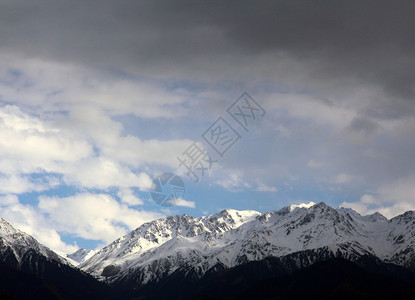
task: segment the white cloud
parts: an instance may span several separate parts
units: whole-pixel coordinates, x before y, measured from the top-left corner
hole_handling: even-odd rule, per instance
[[[16,103],[36,106],[40,109],[51,110],[53,111],[75,107],[91,106],[108,112],[112,115],[133,114],[140,117],[149,118],[179,118],[187,112],[182,104],[194,96],[183,90],[169,90],[164,85],[142,78],[138,80],[120,76],[115,80],[110,76],[106,76],[93,70],[80,65],[18,57],[0,55],[0,78],[4,79],[0,84],[5,99],[12,99]],[[9,69],[22,71],[18,77],[10,78]]]
[[[216,176],[221,178],[213,182],[215,184],[222,187],[227,190],[233,192],[238,192],[244,189],[245,188],[250,188],[251,186],[250,184],[243,179],[243,175],[239,172],[234,170],[225,172],[227,171],[222,170],[222,172],[218,172]]]
[[[383,202],[403,202],[408,203],[415,202],[415,173],[412,173],[407,176],[399,178],[387,184],[382,185],[378,190],[377,193],[378,194],[377,199]]]
[[[383,206],[373,209],[369,210],[369,213],[373,213],[377,211],[379,212],[388,218],[391,218],[398,215],[411,210],[415,211],[415,203],[408,203],[400,202],[402,203],[397,203],[391,206]]]
[[[17,196],[12,195],[1,196],[0,203],[0,215],[14,227],[34,237],[41,243],[47,246],[53,250],[59,251],[65,253],[71,253],[77,250],[79,248],[75,245],[69,245],[62,241],[60,236],[53,226],[36,207],[28,204],[26,205],[19,203]]]
[[[255,190],[259,192],[276,192],[279,190],[275,187],[269,186],[265,184],[260,182],[257,186]]]
[[[129,205],[118,202],[108,194],[95,194],[85,193],[63,198],[40,196],[38,206],[27,204],[21,204],[16,195],[9,194],[0,197],[0,216],[17,228],[35,237],[38,241],[54,250],[64,253],[72,253],[79,247],[75,244],[71,245],[62,241],[60,234],[68,234],[77,237],[108,243],[146,222],[165,216],[159,213],[132,209],[127,206],[133,204],[128,190],[124,190],[123,194],[127,199]],[[179,205],[191,207],[194,203],[183,200]],[[136,197],[134,203],[139,202]]]
[[[373,195],[367,194],[366,194],[361,197],[360,201],[365,204],[376,204],[376,199]]]
[[[3,206],[3,205],[5,206],[17,204],[19,203],[18,197],[15,195],[14,195],[8,194],[10,195],[1,196],[0,199],[0,205]]]
[[[370,208],[368,204],[361,201],[359,202],[344,202],[339,206],[344,207],[351,208],[356,211],[362,215],[368,215],[373,213],[378,212],[390,219],[407,211],[411,210],[415,210],[415,203],[411,203],[403,202],[392,204],[383,204]]]
[[[19,193],[46,190],[62,183],[46,173],[57,173],[63,175],[63,181],[68,184],[74,184],[78,186],[103,189],[114,186],[125,187],[137,187],[146,191],[151,185],[151,180],[145,172],[134,173],[131,169],[151,164],[156,164],[177,167],[177,153],[182,152],[188,144],[189,140],[182,140],[160,141],[155,139],[143,141],[136,137],[131,136],[121,137],[123,125],[114,121],[100,109],[89,107],[84,105],[78,108],[71,108],[71,112],[68,117],[60,114],[54,115],[55,121],[44,121],[39,118],[23,112],[19,107],[8,105],[0,109],[0,176],[1,187],[0,193]],[[42,173],[47,182],[35,182],[26,176],[34,173]]]
[[[366,204],[359,202],[342,202],[339,207],[351,208],[357,212],[362,215],[367,215],[368,213],[368,208]]]
[[[323,125],[330,125],[337,129],[343,129],[348,126],[355,116],[355,112],[352,109],[338,105],[326,99],[316,97],[309,94],[304,94],[285,93],[281,94],[274,94],[264,95],[266,106],[272,109],[288,111],[290,115],[304,119],[308,119]]]
[[[118,161],[138,167],[147,164],[155,163],[156,164],[162,164],[169,167],[174,168],[178,166],[177,156],[185,150],[191,143],[191,141],[186,139],[180,140],[161,141],[156,139],[142,140],[136,137],[130,136],[126,137],[115,139],[111,145],[102,146],[102,153],[107,156],[117,160]]]
[[[32,184],[31,184],[27,178],[24,178],[20,176],[15,175],[7,176],[4,175],[0,177],[0,194],[16,193],[17,194],[28,192],[35,190],[36,187]]]
[[[139,198],[135,195],[134,194],[132,190],[128,188],[122,188],[118,191],[117,195],[121,200],[124,204],[125,203],[130,206],[141,205],[143,204],[143,200]]]
[[[187,148],[191,141],[186,139],[180,140],[162,140],[153,139],[143,140],[136,136],[122,136],[123,126],[120,122],[113,121],[110,116],[98,107],[84,106],[72,108],[69,118],[60,124],[68,131],[73,131],[88,139],[99,149],[101,156],[105,157],[116,162],[135,167],[139,167],[150,164],[160,164],[171,167],[177,167],[177,155]]]
[[[13,159],[29,158],[41,164],[46,161],[64,161],[73,162],[88,156],[91,152],[91,148],[86,141],[69,139],[61,135],[60,130],[54,128],[49,124],[43,124],[38,118],[32,117],[24,113],[16,106],[6,106],[0,109],[0,153]]]
[[[178,206],[191,208],[195,208],[196,206],[195,202],[191,201],[184,200],[183,198],[176,198],[178,199],[171,200],[169,203],[175,206]]]
[[[360,213],[369,214],[377,211],[390,218],[403,213],[409,210],[415,210],[415,188],[414,184],[415,180],[415,172],[409,175],[390,182],[381,186],[374,194],[363,194],[359,202],[346,202],[342,204],[346,207],[350,207],[357,210]]]
[[[345,173],[340,173],[342,174],[338,174],[335,179],[334,182],[338,184],[343,184],[350,183],[354,178],[354,177],[350,175]]]
[[[308,167],[313,168],[320,168],[324,166],[325,164],[326,163],[317,161],[311,160],[309,160],[307,164]]]
[[[8,106],[0,108],[0,158],[8,163],[1,166],[1,172],[9,174],[14,174],[20,172],[32,172],[43,170],[54,172],[57,163],[72,163],[91,155],[92,147],[85,140],[70,138],[52,125],[41,121],[39,118],[31,116],[23,112],[16,106]]]
[[[108,243],[134,229],[144,223],[164,216],[158,213],[137,210],[129,208],[126,204],[120,203],[109,195],[105,194],[82,193],[72,196],[62,198],[41,196],[39,199],[39,208],[42,213],[47,215],[50,222],[56,230],[87,239],[97,240],[101,240]]]
[[[115,81],[97,76],[91,71],[80,67],[28,59],[23,61],[12,60],[6,61],[0,56],[0,79],[1,99],[15,105],[4,105],[0,107],[0,215],[20,229],[34,236],[41,242],[55,250],[68,253],[76,250],[77,246],[64,243],[60,238],[61,233],[107,243],[146,221],[165,216],[158,213],[132,209],[128,206],[142,205],[143,201],[132,192],[133,187],[145,192],[151,187],[152,181],[148,174],[150,165],[177,167],[177,155],[189,146],[190,140],[143,140],[138,137],[124,134],[122,124],[113,120],[114,115],[131,114],[144,118],[180,118],[185,112],[182,105],[190,96],[184,91],[170,91],[158,83],[124,80]],[[111,187],[117,188],[121,203],[106,194],[79,194],[65,198],[41,196],[37,207],[35,203],[23,204],[18,202],[18,194],[35,191],[41,192],[64,184],[74,186],[82,190],[89,188],[105,190]],[[10,64],[14,64],[13,69],[25,71],[10,79]],[[195,208],[195,202],[182,200],[177,205]]]
[[[49,62],[32,59],[18,59],[11,56],[6,59],[0,56],[0,72],[1,97],[14,105],[7,105],[0,109],[0,157],[8,161],[0,170],[9,174],[29,173],[40,169],[49,172],[65,172],[67,164],[80,162],[98,155],[117,164],[136,168],[151,164],[157,164],[177,168],[177,154],[182,152],[189,144],[190,140],[143,140],[135,136],[123,136],[123,124],[115,121],[111,117],[125,114],[148,118],[180,118],[184,112],[182,104],[190,99],[196,100],[184,90],[170,90],[161,84],[144,80],[132,80],[125,78],[112,79],[80,66]],[[10,79],[10,69],[19,71]]]
[[[69,166],[65,166],[66,169],[60,171],[65,172],[64,181],[68,184],[74,184],[83,187],[103,189],[110,187],[137,187],[143,190],[148,190],[151,186],[152,181],[148,174],[143,172],[136,174],[127,167],[119,164],[115,161],[102,157],[95,157]]]
[[[27,192],[37,191],[38,192],[42,191],[47,190],[59,184],[59,180],[52,176],[45,176],[40,179],[35,179],[28,176],[14,175],[4,175],[0,174],[0,194],[7,194],[12,193],[19,194]]]
[[[276,128],[279,133],[280,133],[282,137],[289,137],[291,136],[291,132],[287,127],[280,125],[279,124]]]

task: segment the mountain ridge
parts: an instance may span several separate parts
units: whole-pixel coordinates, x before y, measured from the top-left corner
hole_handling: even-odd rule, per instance
[[[35,239],[31,236],[15,228],[10,224],[2,218],[0,218],[0,253],[3,254],[7,251],[11,251],[13,256],[16,260],[18,266],[21,262],[23,257],[28,251],[33,250],[43,255],[48,259],[55,261],[62,264],[68,264],[68,262],[63,258],[55,252],[40,243]]]
[[[157,281],[164,276],[169,276],[177,270],[187,268],[197,276],[201,277],[214,267],[230,268],[252,261],[257,261],[269,257],[281,257],[297,252],[323,250],[353,261],[364,255],[378,257],[385,262],[395,263],[402,266],[412,268],[415,258],[413,247],[415,240],[410,233],[415,233],[415,214],[408,212],[389,220],[379,213],[363,216],[350,209],[339,208],[335,209],[322,202],[302,205],[284,207],[277,211],[262,213],[251,211],[223,210],[211,215],[197,218],[186,215],[171,216],[146,223],[100,250],[93,256],[79,265],[81,269],[110,284],[117,284],[132,280],[139,285]],[[310,266],[315,260],[309,259]]]
[[[68,261],[58,254],[40,243],[33,237],[15,228],[4,219],[0,218],[0,294],[2,298],[7,297],[14,299],[118,299],[114,290],[103,283],[98,281],[87,273],[73,267]]]
[[[379,213],[363,216],[349,208],[333,208],[321,202],[287,206],[271,212],[261,213],[250,210],[242,211],[227,209],[208,216],[194,217],[183,215],[171,216],[145,223],[96,252],[82,248],[68,256],[69,262],[28,235],[16,229],[4,220],[0,218],[0,269],[10,274],[10,282],[5,278],[0,287],[0,293],[30,299],[32,291],[36,297],[51,299],[70,296],[88,299],[102,298],[127,299],[138,297],[145,299],[168,299],[173,294],[179,297],[197,296],[199,292],[207,294],[211,287],[218,287],[212,295],[217,296],[224,290],[223,281],[232,283],[234,291],[228,291],[227,296],[232,297],[247,292],[254,293],[263,279],[270,292],[274,289],[268,284],[278,277],[291,283],[290,274],[297,274],[295,278],[304,281],[306,274],[313,274],[328,267],[327,262],[331,261],[352,274],[365,274],[371,278],[368,282],[372,285],[379,278],[385,282],[390,278],[395,287],[400,286],[395,279],[404,278],[405,293],[411,292],[415,277],[411,271],[415,270],[415,213],[411,210],[389,220]],[[353,282],[354,290],[367,291],[357,282]],[[259,277],[252,274],[262,269],[266,272]],[[27,285],[30,292],[22,294],[21,289]],[[385,273],[386,277],[374,276],[373,272]],[[19,284],[13,281],[20,277],[25,281]],[[70,264],[79,263],[77,271]],[[343,289],[335,283],[334,290]],[[350,274],[342,274],[347,281]],[[187,286],[188,291],[183,291],[182,286]],[[113,290],[103,284],[109,284]],[[74,286],[81,287],[75,291]]]

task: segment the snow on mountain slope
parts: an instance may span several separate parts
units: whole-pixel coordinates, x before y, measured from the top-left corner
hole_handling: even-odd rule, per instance
[[[261,214],[255,211],[247,211],[225,210],[219,213],[204,217],[194,218],[186,215],[176,216],[166,218],[146,223],[130,233],[105,247],[88,260],[80,265],[79,267],[84,270],[95,275],[101,275],[105,267],[113,264],[129,266],[132,262],[145,260],[149,252],[156,249],[155,253],[160,253],[161,249],[170,248],[174,248],[178,250],[197,249],[202,245],[198,239],[199,236],[204,236],[208,241],[210,237],[220,235],[253,220]],[[162,253],[160,257],[165,256]]]
[[[33,237],[15,228],[7,222],[0,217],[0,259],[7,260],[12,258],[16,259],[18,264],[20,263],[27,253],[33,251],[44,256],[48,259],[56,261],[63,264],[67,264],[66,260],[45,246],[36,241]]]
[[[386,238],[387,242],[392,244],[393,251],[385,255],[390,262],[397,264],[402,265],[413,270],[415,269],[415,211],[408,211],[401,215],[395,217],[390,220],[391,228]]]
[[[85,261],[91,257],[97,252],[89,249],[81,248],[74,252],[75,253],[65,255],[67,260],[69,260],[72,264],[76,266],[81,263]]]
[[[323,203],[315,204],[311,202],[303,205],[292,205],[270,213],[263,214],[253,211],[226,210],[206,217],[193,218],[186,215],[169,217],[144,224],[132,232],[108,245],[78,267],[83,270],[107,281],[116,282],[132,280],[139,284],[156,281],[162,276],[168,275],[179,269],[191,269],[197,276],[201,276],[210,269],[218,266],[228,268],[253,260],[260,260],[269,256],[280,257],[303,251],[323,251],[354,260],[365,254],[376,256],[384,260],[406,265],[414,261],[415,229],[415,217],[413,213],[404,214],[389,221],[378,213],[368,216],[362,216],[353,210],[344,208],[334,209]]]

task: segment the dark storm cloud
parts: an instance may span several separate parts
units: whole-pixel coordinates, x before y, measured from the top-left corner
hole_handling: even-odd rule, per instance
[[[272,58],[264,63],[260,62],[255,66],[260,74],[262,69],[273,70],[273,65],[278,66],[279,60],[291,61],[302,64],[313,77],[309,81],[317,81],[321,85],[330,85],[334,80],[338,86],[347,81],[380,89],[384,92],[363,113],[378,118],[395,118],[413,111],[415,68],[415,37],[413,30],[415,11],[415,1],[234,1],[39,1],[10,1],[0,2],[0,51],[17,53],[25,56],[86,64],[102,68],[124,69],[141,75],[172,74],[183,77],[187,74],[204,73],[214,78],[224,70],[240,70],[246,59],[255,60],[263,54]],[[283,78],[276,66],[275,73],[267,73],[268,77]]]
[[[368,136],[374,133],[379,127],[379,125],[369,119],[361,117],[355,117],[352,121],[350,125],[349,129],[353,131],[361,132],[366,136]]]

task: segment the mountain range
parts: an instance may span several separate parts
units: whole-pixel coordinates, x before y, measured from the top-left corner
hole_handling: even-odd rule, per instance
[[[363,295],[378,297],[393,295],[415,296],[415,213],[410,211],[389,220],[378,213],[362,216],[351,209],[343,208],[335,209],[323,203],[311,203],[287,206],[277,211],[265,213],[227,209],[211,215],[196,218],[186,215],[171,216],[146,223],[98,251],[82,249],[65,257],[58,255],[28,235],[15,229],[3,219],[0,223],[0,260],[7,268],[33,276],[64,298],[89,299],[122,299],[126,298],[159,299],[192,298],[196,299],[241,298],[258,295],[271,299],[284,299],[294,295],[305,298],[319,294],[313,288],[320,285],[325,286],[325,294],[320,294],[319,298],[329,295],[349,295],[358,298]],[[75,283],[86,288],[85,294],[79,293],[75,296],[68,286]],[[300,281],[311,292],[302,295],[294,288]],[[22,296],[0,286],[2,292],[18,298]],[[44,265],[53,265],[53,276],[47,276]],[[375,285],[380,281],[388,282],[388,288]],[[312,282],[322,278],[323,269],[326,277],[323,282]],[[364,275],[364,279],[356,281],[352,278]],[[57,282],[60,275],[68,280]]]

